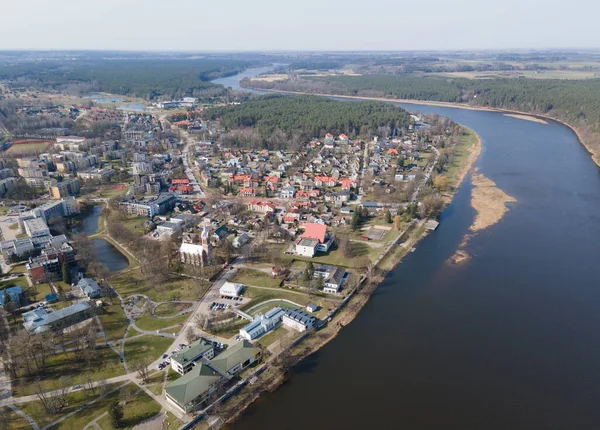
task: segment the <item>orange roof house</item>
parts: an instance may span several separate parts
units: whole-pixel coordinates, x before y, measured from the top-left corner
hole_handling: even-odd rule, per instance
[[[305,231],[302,235],[302,238],[316,239],[320,243],[324,243],[326,234],[326,226],[322,224],[308,223],[305,227]]]

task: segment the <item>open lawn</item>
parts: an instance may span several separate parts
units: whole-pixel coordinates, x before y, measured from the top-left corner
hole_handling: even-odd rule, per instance
[[[323,308],[329,308],[334,306],[339,301],[336,299],[330,298],[324,295],[310,295],[302,293],[297,294],[285,288],[269,289],[262,289],[247,287],[243,296],[251,298],[249,302],[241,307],[242,310],[247,310],[268,300],[279,299],[289,300],[304,306],[310,302],[314,303]],[[264,305],[267,309],[273,306],[269,303]],[[279,302],[272,302],[276,304]]]
[[[156,336],[147,335],[126,341],[125,346],[125,358],[129,366],[130,366],[137,361],[143,358],[147,358],[153,360],[158,358],[167,351],[167,349],[173,342],[174,339]]]
[[[143,330],[151,331],[160,330],[165,328],[179,325],[184,323],[190,317],[191,313],[165,318],[158,318],[151,315],[146,311],[136,320],[136,326]]]
[[[263,305],[260,305],[247,312],[253,316],[260,312],[264,313],[273,308],[278,306],[285,309],[289,308],[293,308],[298,307],[291,303],[285,301],[279,300],[281,301],[276,301],[267,303]],[[297,300],[296,303],[301,304]]]
[[[24,264],[20,264],[11,266],[10,274],[20,273],[24,273],[27,271],[26,264],[27,263],[22,263]]]
[[[30,297],[32,301],[33,300],[36,302],[44,301],[45,300],[45,296],[52,293],[53,292],[52,288],[49,284],[44,283],[35,285],[32,287],[32,291],[36,293]]]
[[[28,286],[27,278],[23,277],[19,277],[17,278],[0,282],[0,290],[11,287],[16,286],[20,286],[22,290],[24,290],[29,287]]]
[[[130,231],[141,236],[141,235],[145,234],[144,227],[144,223],[149,219],[135,216],[125,215],[117,211],[111,211],[109,219],[111,221],[117,222]]]
[[[154,312],[156,315],[165,317],[169,316],[173,316],[182,311],[189,309],[192,306],[188,303],[184,303],[169,302],[158,305],[155,309]]]
[[[42,402],[38,400],[20,405],[19,408],[33,419],[41,429],[46,426],[66,415],[74,411],[89,401],[97,397],[97,393],[94,394],[85,390],[81,390],[76,392],[70,393],[67,397],[67,404],[59,413],[53,414],[48,414],[43,407]],[[83,428],[87,422],[101,414],[103,411],[94,416],[94,414],[88,415],[83,411],[65,420],[53,428],[59,429],[68,429]],[[115,392],[96,403],[86,410],[96,410],[96,406],[100,410],[108,405],[113,398],[118,398]],[[87,420],[82,427],[73,426],[79,421],[71,419],[79,415],[83,416],[82,421]],[[110,385],[111,390],[117,385]],[[65,423],[70,426],[65,428]]]
[[[112,198],[120,195],[124,195],[127,191],[128,187],[120,188],[115,187],[116,184],[109,184],[111,185],[102,186],[95,192],[91,195],[94,197],[105,198]]]
[[[75,356],[74,352],[61,353],[49,356],[46,362],[46,368],[42,370],[34,371],[32,376],[13,381],[12,387],[15,396],[22,396],[35,394],[35,388],[33,381],[39,378],[43,384],[52,384],[62,377],[71,377],[73,385],[79,384],[83,382],[82,374],[89,372],[93,374],[94,379],[107,378],[121,375],[125,373],[123,366],[118,355],[110,348],[103,346],[96,346],[96,357],[88,363],[84,360]]]
[[[289,331],[282,327],[280,327],[266,334],[258,339],[258,343],[260,343],[264,349],[273,343],[282,337],[288,334]]]
[[[264,272],[251,269],[243,268],[238,270],[234,277],[230,280],[233,282],[244,284],[244,285],[261,286],[272,288],[278,288],[281,284],[281,279],[277,279]]]
[[[130,429],[141,422],[154,416],[160,412],[161,406],[151,397],[145,391],[140,391],[137,395],[126,404],[124,406],[124,413],[123,422],[119,429]],[[107,415],[98,420],[100,427],[104,430],[113,430],[114,428],[111,423],[110,417]]]
[[[450,163],[446,167],[446,171],[441,174],[447,178],[449,187],[455,187],[457,184],[461,170],[468,156],[470,155],[478,141],[477,135],[469,129],[463,128],[464,131],[459,141],[454,150],[454,155]]]
[[[129,321],[120,305],[116,300],[114,305],[106,304],[103,306],[103,310],[97,314],[103,327],[105,334],[109,341],[121,340],[123,338],[126,329],[129,324]]]
[[[170,412],[167,412],[167,417],[165,422],[165,426],[162,428],[165,430],[173,430],[177,429],[183,424],[181,420],[180,420]]]
[[[20,430],[31,429],[31,427],[27,421],[11,409],[7,407],[3,407],[0,411],[1,417],[2,415],[3,427],[7,430]]]
[[[111,281],[111,285],[124,297],[136,294],[142,294],[146,295],[156,302],[175,300],[186,300],[193,301],[203,296],[211,285],[207,282],[172,274],[171,279],[159,285],[153,285],[145,279],[141,273],[140,269],[136,269],[120,274]]]
[[[319,252],[312,258],[295,255],[294,257],[296,260],[309,261],[316,263],[324,264],[349,268],[354,267],[353,259],[358,257],[365,256],[369,257],[372,262],[377,258],[382,249],[377,247],[372,247],[365,243],[361,242],[350,242],[353,257],[349,258],[345,257],[339,249],[332,249],[325,253]]]

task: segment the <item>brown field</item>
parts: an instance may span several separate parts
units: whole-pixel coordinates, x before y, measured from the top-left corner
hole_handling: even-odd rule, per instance
[[[22,140],[14,140],[12,145],[4,153],[17,155],[18,154],[32,154],[45,151],[52,145],[52,141],[48,140],[43,140],[26,139]]]
[[[253,78],[253,80],[258,81],[271,82],[280,81],[288,79],[288,75],[286,74],[269,74],[265,75]]]

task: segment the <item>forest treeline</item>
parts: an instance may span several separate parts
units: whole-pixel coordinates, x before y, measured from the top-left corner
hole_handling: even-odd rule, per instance
[[[578,130],[592,150],[600,152],[600,79],[578,80],[543,79],[468,79],[402,75],[398,76],[380,75],[369,75],[365,76],[347,76],[299,78],[281,82],[245,81],[244,85],[260,88],[313,93],[423,100],[473,104],[479,106],[515,110],[550,116],[566,122]]]
[[[276,132],[281,131],[285,133],[300,133],[308,137],[322,137],[328,132],[336,135],[344,133],[351,137],[362,135],[369,130],[374,131],[381,127],[388,127],[392,130],[408,126],[410,122],[410,117],[407,111],[401,108],[380,102],[372,102],[368,101],[352,103],[343,102],[314,96],[296,96],[266,95],[239,105],[215,107],[204,112],[205,119],[220,119],[222,125],[228,129],[253,128],[258,131],[261,138],[266,140]]]
[[[153,100],[160,96],[175,98],[186,96],[195,96],[208,88],[220,88],[209,81],[216,78],[228,76],[238,73],[250,65],[249,61],[221,59],[201,59],[191,60],[177,59],[167,60],[145,59],[131,60],[107,60],[76,62],[46,62],[0,63],[0,81],[8,81],[15,85],[30,86],[42,89],[50,89],[80,95],[95,91],[138,97]]]

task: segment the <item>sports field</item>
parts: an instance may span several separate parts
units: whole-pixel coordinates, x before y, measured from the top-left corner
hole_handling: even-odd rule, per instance
[[[25,139],[13,141],[12,145],[4,152],[7,154],[19,155],[26,154],[34,154],[46,151],[53,142],[50,140],[43,140]]]

